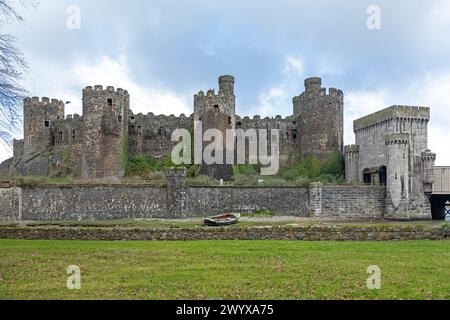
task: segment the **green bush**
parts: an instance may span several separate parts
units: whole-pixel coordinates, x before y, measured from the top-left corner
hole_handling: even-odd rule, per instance
[[[344,164],[344,160],[341,154],[335,151],[328,160],[321,160],[317,157],[313,156],[305,157],[292,157],[290,163],[280,174],[281,177],[287,181],[295,182],[299,181],[302,185],[313,181],[319,181],[325,183],[330,183],[334,184],[339,183],[345,183],[344,179],[344,172],[345,168]]]
[[[259,165],[252,165],[247,164],[243,165],[234,165],[233,167],[233,171],[235,176],[242,175],[259,175],[261,166]]]
[[[150,156],[146,155],[142,155],[140,156],[128,156],[128,162],[126,168],[126,176],[131,176],[148,177],[152,173],[162,171],[163,167],[160,160]]]
[[[256,211],[255,209],[255,215],[259,215],[264,216],[273,217],[274,215],[274,214],[270,209],[266,209],[262,210],[261,209],[257,209]]]

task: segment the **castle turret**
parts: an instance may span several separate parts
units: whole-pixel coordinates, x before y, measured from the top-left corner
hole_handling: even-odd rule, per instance
[[[321,89],[322,87],[322,79],[318,77],[312,77],[305,80],[305,90],[306,92],[317,91]]]
[[[219,78],[219,92],[224,92],[235,95],[234,94],[234,90],[235,80],[233,76],[229,75],[225,75],[220,77]]]
[[[424,191],[427,196],[431,196],[431,195],[433,191],[433,186],[435,182],[435,179],[434,170],[436,158],[436,154],[427,149],[426,151],[422,153],[422,163],[423,179]]]
[[[124,164],[122,163],[123,155],[127,148],[124,144],[126,140],[128,124],[129,98],[128,92],[121,89],[114,90],[114,87],[107,87],[105,91],[102,86],[95,86],[94,88],[89,86],[83,90],[83,113],[85,121],[84,151],[82,162],[82,178],[87,179],[94,178],[116,179],[124,176]]]
[[[26,98],[24,101],[24,156],[28,157],[44,150],[54,144],[55,134],[54,122],[60,119],[64,119],[65,106],[62,101],[45,97],[40,100],[37,96],[32,98]]]
[[[360,149],[358,145],[350,145],[345,147],[344,153],[345,159],[345,175],[347,183],[352,184],[358,184],[360,179],[359,178],[359,151]]]
[[[334,152],[338,152],[343,155],[343,122],[344,96],[342,91],[334,88],[330,88],[327,94],[326,88],[322,88],[322,81],[319,77],[305,79],[305,91],[299,96],[293,98],[294,112],[294,117],[298,118],[300,142],[300,153],[304,156],[309,156],[313,155],[324,159],[328,157]]]
[[[386,136],[387,157],[388,161],[387,168],[387,198],[386,205],[387,217],[391,218],[402,219],[408,218],[409,192],[409,160],[410,138],[410,134],[406,133],[393,133]]]

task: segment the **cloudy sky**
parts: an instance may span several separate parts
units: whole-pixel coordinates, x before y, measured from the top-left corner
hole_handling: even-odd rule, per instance
[[[222,74],[232,74],[236,77],[237,109],[239,115],[287,116],[292,113],[292,97],[303,91],[303,81],[305,77],[318,76],[323,78],[324,86],[341,88],[345,94],[346,144],[353,143],[352,120],[393,104],[430,106],[432,110],[429,141],[431,149],[439,154],[437,164],[450,166],[450,0],[343,0],[337,1],[309,0],[226,0],[40,0],[38,7],[21,10],[26,22],[8,26],[8,31],[16,36],[31,68],[23,82],[31,95],[46,96],[71,101],[66,113],[81,113],[81,91],[84,86],[99,84],[121,87],[130,91],[134,113],[176,114],[192,112],[192,97],[195,92],[217,87],[217,77]],[[369,30],[367,8],[375,4],[381,9],[381,30]],[[80,9],[81,29],[69,29],[66,22],[72,22],[72,5]],[[9,158],[11,150],[0,148],[0,161]]]

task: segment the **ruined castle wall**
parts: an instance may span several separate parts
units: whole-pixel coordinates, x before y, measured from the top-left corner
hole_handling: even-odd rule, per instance
[[[162,157],[171,153],[173,148],[179,142],[172,142],[171,139],[172,133],[179,128],[189,130],[193,129],[194,120],[193,115],[186,117],[183,113],[180,117],[160,115],[156,116],[151,113],[147,115],[140,114],[134,115],[130,115],[129,132],[129,152],[134,155],[151,155],[155,157]]]
[[[268,149],[270,153],[271,139],[270,130],[279,130],[280,138],[280,162],[281,166],[285,165],[289,159],[290,151],[299,151],[300,140],[297,120],[292,117],[283,118],[279,115],[274,118],[267,117],[262,119],[260,116],[254,116],[253,118],[247,117],[242,118],[237,116],[237,123],[236,128],[245,130],[254,129],[258,130],[263,129],[268,130],[269,139],[268,142]]]

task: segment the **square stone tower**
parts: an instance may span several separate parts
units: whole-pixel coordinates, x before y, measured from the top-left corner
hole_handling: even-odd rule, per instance
[[[384,185],[387,189],[385,218],[402,219],[431,219],[431,211],[429,199],[434,181],[432,173],[436,156],[428,148],[428,123],[430,119],[430,109],[426,107],[400,106],[393,106],[362,118],[354,121],[354,131],[356,135],[356,145],[345,146],[346,178],[348,183],[370,185]]]

